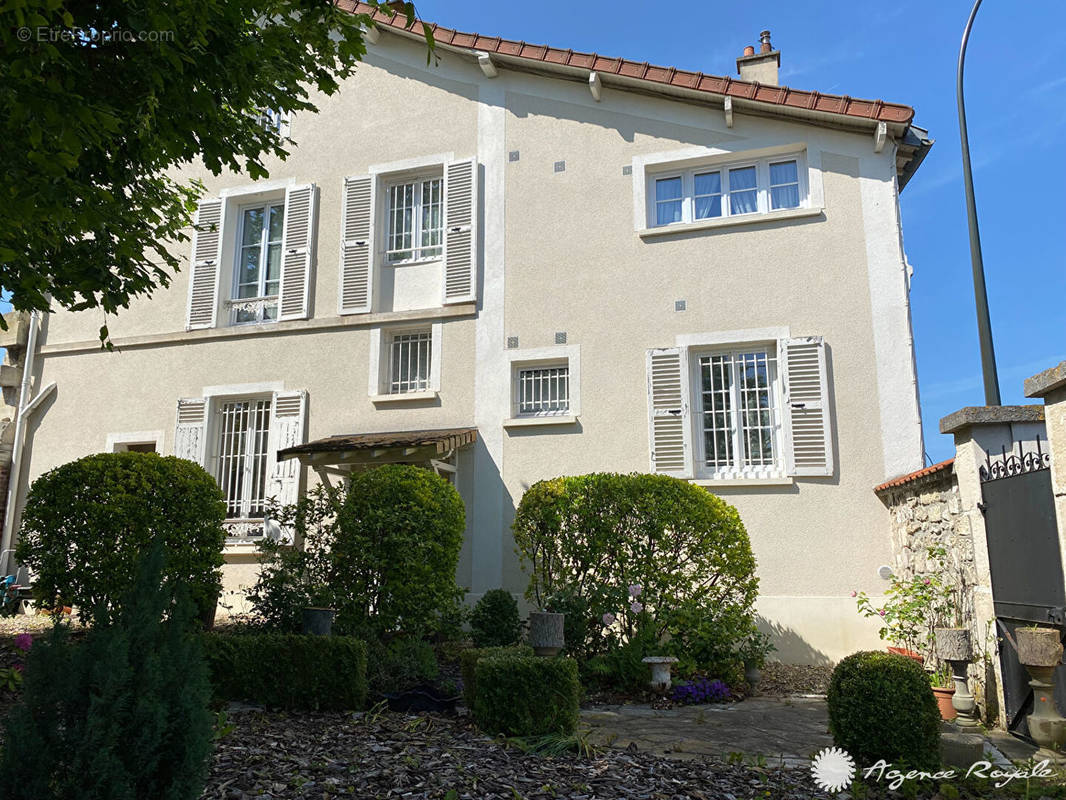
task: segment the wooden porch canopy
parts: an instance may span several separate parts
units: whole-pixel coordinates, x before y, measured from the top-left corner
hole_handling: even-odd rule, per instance
[[[314,467],[364,467],[387,463],[426,463],[450,461],[455,452],[476,442],[478,430],[474,427],[339,435],[323,438],[280,450],[278,460],[297,458],[303,464]]]

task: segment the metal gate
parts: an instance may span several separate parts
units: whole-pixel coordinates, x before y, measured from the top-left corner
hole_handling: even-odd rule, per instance
[[[1027,715],[1032,711],[1033,697],[1027,672],[1018,660],[1014,637],[1014,629],[1036,623],[1063,626],[1066,621],[1066,592],[1050,471],[1050,458],[1038,436],[1034,451],[1023,452],[1022,442],[1016,443],[1016,451],[989,454],[980,474],[997,633],[1001,641],[1000,656],[1008,730],[1028,737]],[[1066,668],[1065,664],[1057,672],[1056,704],[1061,712],[1066,712]]]

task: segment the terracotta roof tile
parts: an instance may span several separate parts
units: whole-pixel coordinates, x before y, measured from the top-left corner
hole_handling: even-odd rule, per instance
[[[954,462],[954,458],[952,458],[925,468],[899,477],[875,487],[874,491],[877,493],[904,485],[943,471],[951,469]]]
[[[763,103],[894,123],[910,123],[915,113],[910,106],[876,100],[866,100],[782,87],[768,86],[715,76],[618,58],[611,58],[592,53],[583,53],[456,30],[432,24],[435,41],[445,45],[619,75],[659,84],[752,100]],[[340,8],[354,13],[371,14],[376,24],[388,28],[421,34],[421,25],[409,28],[402,13],[391,17],[355,0],[339,0]]]

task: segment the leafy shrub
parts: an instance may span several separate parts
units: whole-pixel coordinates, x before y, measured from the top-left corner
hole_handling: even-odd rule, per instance
[[[374,695],[400,693],[420,685],[432,683],[439,675],[439,665],[432,645],[421,639],[410,637],[400,637],[385,644],[378,642],[367,644],[367,672],[369,688]]]
[[[215,702],[241,701],[290,710],[347,710],[364,708],[367,694],[366,667],[366,648],[363,642],[350,637],[263,633],[233,635],[207,632],[203,637]]]
[[[155,537],[161,538],[165,549],[164,583],[169,587],[186,587],[201,616],[212,611],[220,590],[225,508],[217,483],[203,468],[185,459],[130,452],[90,455],[42,474],[33,484],[26,500],[16,557],[35,572],[34,595],[42,606],[73,605],[105,624],[115,609],[117,599],[128,594],[135,582],[139,560]]]
[[[495,589],[486,592],[476,603],[471,616],[471,631],[474,644],[477,648],[510,646],[516,643],[521,635],[521,625],[519,615],[518,604],[511,593],[502,589]]]
[[[836,744],[849,752],[860,765],[873,763],[880,758],[916,769],[935,769],[939,764],[940,713],[928,679],[920,665],[910,658],[886,652],[869,651],[856,653],[843,659],[834,670],[828,690],[829,727]]]
[[[155,546],[144,559],[133,589],[117,599],[120,610],[110,624],[91,628],[83,640],[75,644],[63,626],[56,626],[49,638],[36,643],[28,657],[23,698],[6,720],[6,743],[0,758],[0,795],[11,800],[110,800],[117,798],[160,798],[164,800],[196,800],[203,790],[212,743],[212,716],[208,709],[210,687],[198,637],[190,633],[195,608],[187,597],[174,598],[163,584],[162,547]]]
[[[479,660],[488,657],[506,656],[533,657],[533,649],[528,645],[520,645],[511,647],[475,648],[466,649],[460,653],[460,668],[463,685],[463,692],[464,702],[468,709],[474,710],[476,694],[476,667]]]
[[[708,679],[704,677],[675,685],[671,693],[671,700],[676,703],[688,705],[693,704],[715,703],[724,702],[730,699],[731,693],[729,687],[722,681],[718,679]]]
[[[476,693],[474,711],[478,726],[488,733],[512,736],[535,736],[554,733],[571,734],[576,727],[581,692],[576,661],[568,658],[543,658],[527,656],[500,655],[478,659],[476,666]]]
[[[735,508],[701,488],[686,481],[663,475],[597,473],[536,482],[523,496],[514,520],[515,541],[532,578],[526,595],[536,606],[567,613],[567,652],[583,663],[613,652],[637,637],[639,627],[648,626],[648,638],[681,660],[682,671],[700,670],[716,673],[738,659],[736,648],[754,629],[753,604],[759,588],[749,539]]]
[[[262,565],[258,580],[249,595],[259,619],[269,627],[284,631],[299,631],[301,608],[310,605],[327,605],[337,610],[334,630],[369,640],[383,639],[400,632],[412,636],[425,636],[453,626],[463,593],[454,580],[465,526],[464,505],[456,490],[445,480],[429,470],[408,465],[389,465],[353,475],[347,490],[319,487],[293,505],[273,512],[278,521],[295,529],[298,549],[268,541],[261,543]]]

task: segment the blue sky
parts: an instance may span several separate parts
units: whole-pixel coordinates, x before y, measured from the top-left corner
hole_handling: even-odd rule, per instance
[[[970,1],[873,3],[848,0],[731,3],[711,2],[640,3],[627,0],[573,2],[495,3],[455,0],[417,0],[422,17],[455,28],[718,74],[735,75],[735,58],[768,27],[781,54],[781,83],[799,88],[907,103],[917,108],[916,123],[929,129],[937,144],[901,197],[906,251],[913,268],[912,303],[927,453],[935,462],[953,455],[951,439],[938,433],[938,419],[961,407],[984,404],[975,318],[955,100],[955,65]],[[1021,387],[1024,378],[1066,359],[1066,252],[1062,242],[1066,212],[1061,197],[1066,185],[1066,61],[1059,44],[1066,36],[1066,4],[1048,0],[1021,3],[987,0],[978,14],[967,55],[967,110],[983,249],[1003,404],[1026,403]]]

